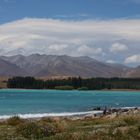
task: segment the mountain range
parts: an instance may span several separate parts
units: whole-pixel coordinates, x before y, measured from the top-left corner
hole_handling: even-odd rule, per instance
[[[60,56],[54,55],[47,55],[33,54],[29,56],[18,55],[12,56],[0,56],[0,76],[27,76],[42,77],[69,76],[79,76],[88,78],[91,77],[140,77],[140,65],[136,68],[132,68],[119,64],[112,64],[101,62],[92,58],[84,56],[82,57],[73,57],[64,55]]]

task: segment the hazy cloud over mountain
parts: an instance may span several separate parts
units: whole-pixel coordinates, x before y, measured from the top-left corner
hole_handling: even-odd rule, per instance
[[[112,45],[110,49],[110,51],[114,53],[118,53],[123,52],[128,50],[128,47],[124,44],[119,43],[116,43],[112,44]]]
[[[139,63],[140,65],[140,54],[135,54],[137,55],[133,55],[125,59],[125,63],[127,64],[132,63]]]
[[[140,52],[140,19],[129,19],[107,20],[84,20],[78,21],[72,20],[70,21],[64,20],[48,19],[30,18],[26,18],[24,19],[0,25],[0,55],[13,55],[18,54],[29,55],[33,53],[48,54],[53,54],[62,55],[64,54],[72,56],[89,56],[101,60],[108,62],[112,62],[125,63],[131,65],[136,65],[140,64],[138,51]]]

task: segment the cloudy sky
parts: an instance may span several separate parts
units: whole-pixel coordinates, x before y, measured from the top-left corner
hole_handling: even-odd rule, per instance
[[[77,56],[88,56],[103,61],[110,63],[121,63],[126,65],[135,66],[140,65],[140,0],[0,0],[0,55],[14,55],[18,54],[29,55],[34,53],[45,54],[51,54]]]

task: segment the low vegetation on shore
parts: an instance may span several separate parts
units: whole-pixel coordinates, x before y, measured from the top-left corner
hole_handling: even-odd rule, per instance
[[[116,117],[111,119],[111,118],[104,117],[100,118],[96,118],[86,117],[82,119],[62,118],[43,118],[39,120],[27,120],[21,119],[18,117],[13,117],[5,121],[1,121],[0,126],[0,139],[3,140],[56,140],[107,140],[139,140],[140,138],[140,114],[134,114],[136,115],[122,116]]]
[[[55,89],[58,90],[73,90],[75,88],[72,86],[56,86]]]
[[[7,82],[8,78],[4,77],[6,78],[0,77],[0,89],[3,88],[7,88]]]

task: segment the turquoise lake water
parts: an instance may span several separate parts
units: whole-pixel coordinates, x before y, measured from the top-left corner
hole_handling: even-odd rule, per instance
[[[7,90],[4,89],[0,90],[0,115],[4,115],[25,114],[29,114],[50,113],[57,113],[70,112],[68,113],[75,112],[80,112],[89,111],[98,106],[103,107],[107,106],[108,107],[138,107],[140,106],[140,92],[129,91],[68,91],[48,90],[17,90],[9,89]]]

